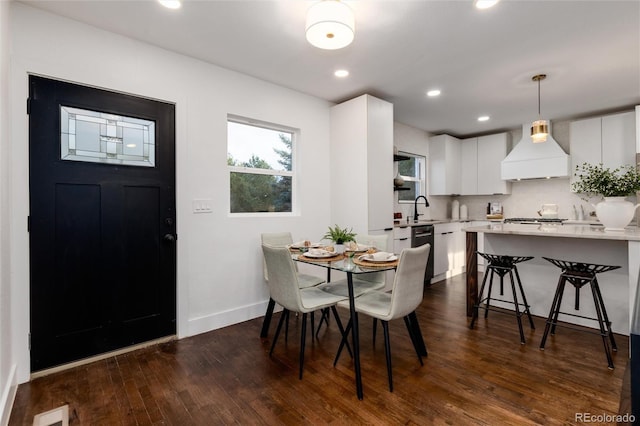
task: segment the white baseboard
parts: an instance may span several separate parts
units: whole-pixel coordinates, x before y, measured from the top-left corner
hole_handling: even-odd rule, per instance
[[[192,336],[246,321],[263,316],[265,315],[268,302],[264,301],[250,305],[243,306],[235,309],[189,319],[187,327],[188,336]],[[281,310],[277,305],[275,310]]]
[[[0,425],[4,426],[8,425],[11,413],[12,408],[15,398],[17,390],[16,376],[17,366],[15,363],[11,368],[5,384],[0,401]]]

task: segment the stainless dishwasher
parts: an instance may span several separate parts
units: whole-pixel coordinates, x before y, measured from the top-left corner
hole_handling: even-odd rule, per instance
[[[430,251],[424,278],[424,285],[429,286],[433,277],[434,267],[434,229],[433,225],[420,225],[412,227],[411,236],[411,247],[418,247],[427,243],[431,245]]]

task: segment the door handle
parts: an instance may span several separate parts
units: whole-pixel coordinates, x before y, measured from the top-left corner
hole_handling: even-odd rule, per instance
[[[167,242],[171,242],[171,243],[175,242],[176,238],[173,234],[170,234],[168,233],[163,236],[163,240]]]

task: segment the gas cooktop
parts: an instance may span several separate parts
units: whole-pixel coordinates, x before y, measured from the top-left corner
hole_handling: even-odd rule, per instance
[[[533,224],[544,223],[556,223],[560,224],[568,219],[552,218],[540,218],[542,217],[534,218],[529,218],[515,217],[513,218],[508,218],[504,219],[505,224],[506,223]]]

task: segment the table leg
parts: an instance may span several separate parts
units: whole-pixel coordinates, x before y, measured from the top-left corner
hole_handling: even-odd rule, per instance
[[[356,387],[358,399],[363,400],[363,395],[360,360],[359,353],[359,329],[357,313],[355,309],[352,273],[348,271],[347,276],[348,289],[350,306],[350,311],[352,326],[351,332],[352,336],[354,363],[356,383]]]
[[[275,306],[275,301],[271,298],[270,297],[268,304],[267,310],[264,317],[262,329],[260,335],[261,338],[267,338],[268,334],[268,331],[272,317]]]
[[[472,317],[475,303],[477,303],[478,297],[478,286],[477,277],[478,273],[477,256],[477,232],[466,232],[466,285],[467,289],[466,306],[467,317]]]

